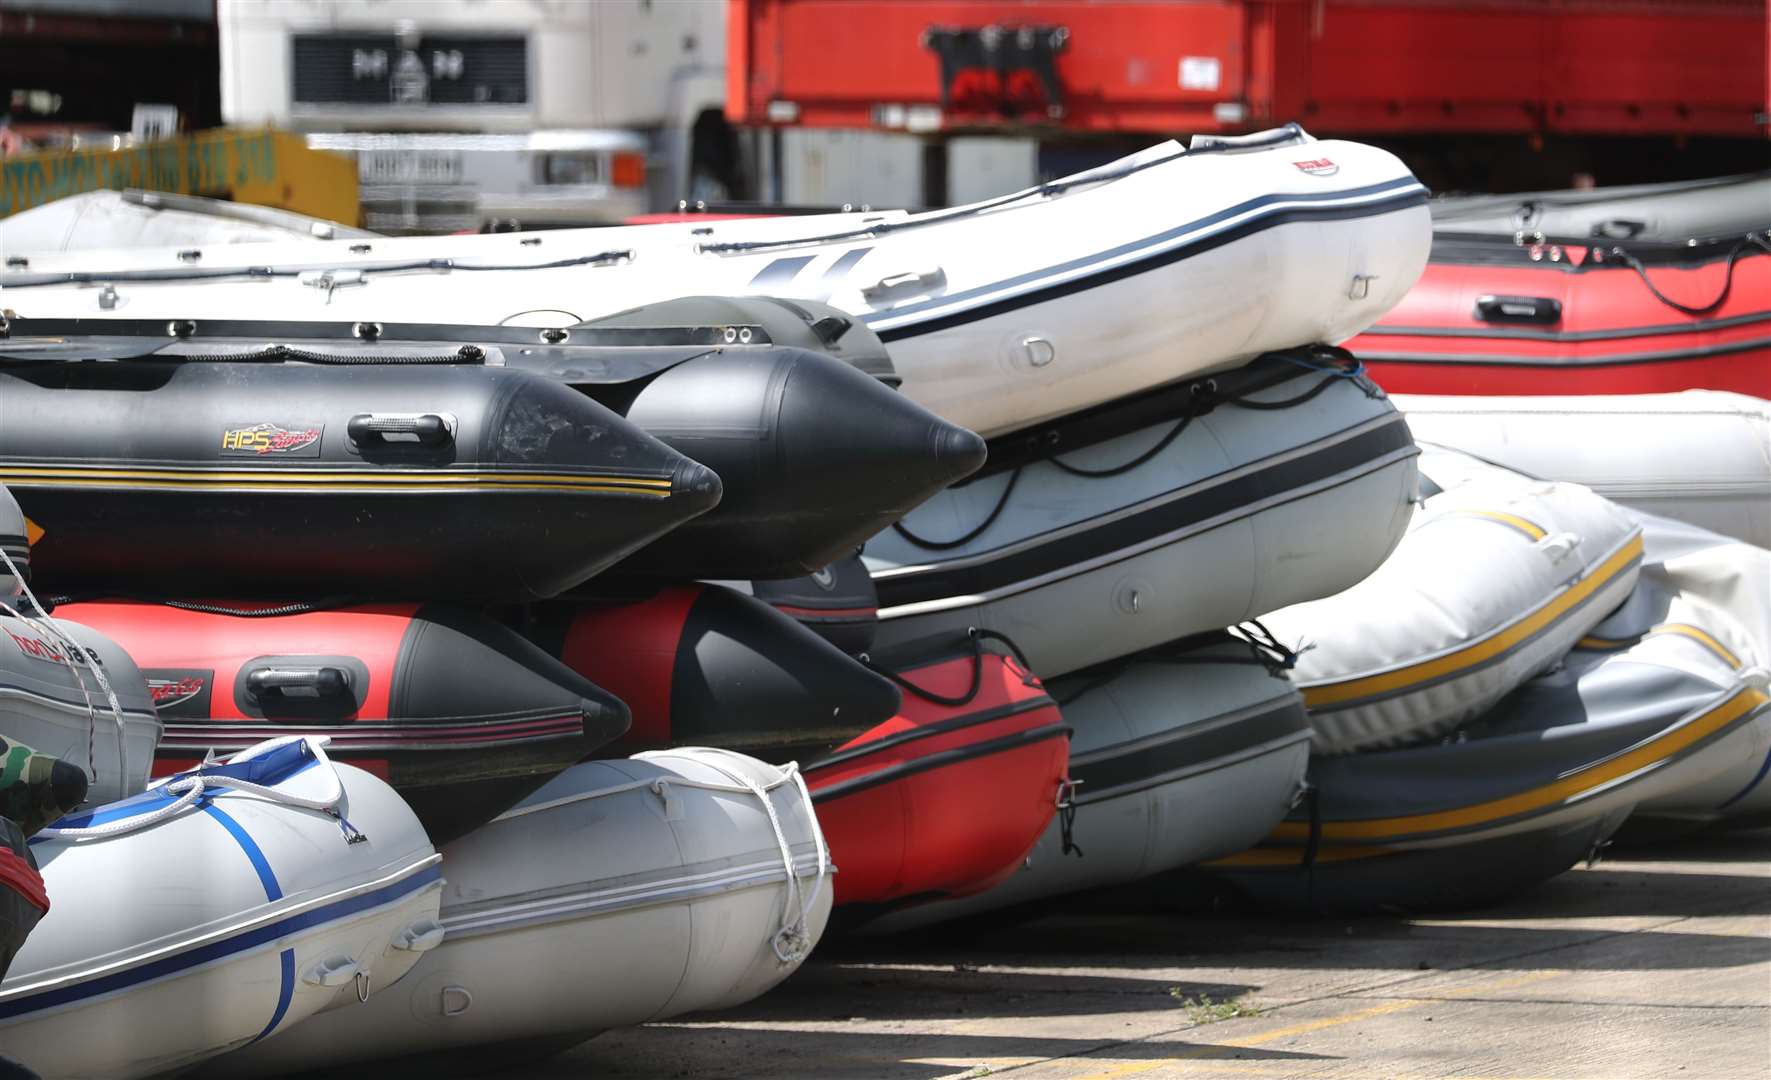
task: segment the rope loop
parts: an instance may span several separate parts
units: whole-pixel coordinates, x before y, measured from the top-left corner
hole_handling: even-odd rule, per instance
[[[1672,299],[1662,292],[1651,279],[1646,266],[1641,259],[1621,246],[1613,246],[1606,254],[1624,261],[1640,278],[1653,297],[1664,305],[1687,316],[1698,317],[1712,313],[1722,306],[1731,294],[1735,268],[1740,258],[1756,247],[1761,253],[1771,254],[1771,242],[1762,233],[1748,232],[1737,241],[1727,256],[1724,282],[1719,292],[1713,300],[1703,305],[1687,305]]]

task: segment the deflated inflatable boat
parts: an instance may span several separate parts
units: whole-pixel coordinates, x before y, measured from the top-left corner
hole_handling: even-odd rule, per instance
[[[864,554],[879,593],[881,647],[974,626],[1002,632],[1021,645],[1033,670],[1048,678],[1345,589],[1373,571],[1396,544],[1413,510],[1416,447],[1401,416],[1342,354],[1314,350],[1268,357],[1242,370],[1169,388],[992,443],[983,478],[942,492],[867,544]]]
[[[556,1039],[562,1047],[603,1030],[698,1011],[731,1007],[756,997],[793,973],[821,935],[831,907],[830,868],[816,819],[795,772],[721,750],[684,749],[574,766],[493,823],[449,845],[442,919],[447,935],[400,985],[372,996],[366,1004],[317,1016],[289,1033],[218,1061],[204,1075],[254,1076],[393,1057],[412,1067],[435,1053],[459,1064],[463,1048]]]
[[[210,249],[194,263],[172,251],[119,254],[107,265],[52,260],[0,276],[5,305],[26,316],[90,316],[164,320],[243,317],[497,324],[541,309],[559,313],[555,327],[686,294],[758,293],[828,302],[861,318],[888,343],[908,397],[953,422],[990,436],[1199,373],[1233,367],[1264,351],[1349,338],[1401,299],[1425,263],[1431,230],[1424,189],[1397,157],[1352,141],[1316,141],[1295,126],[1238,138],[1198,137],[1188,150],[1171,141],[1100,168],[982,203],[929,213],[799,217],[698,228],[673,225],[509,235],[326,242]]]
[[[1447,447],[1529,476],[1573,482],[1631,508],[1696,525],[1762,547],[1771,547],[1771,403],[1744,395],[1694,390],[1671,394],[1514,397],[1395,396],[1419,442]]]
[[[1279,640],[1300,651],[1294,677],[1310,710],[1316,752],[1329,754],[1402,744],[1443,734],[1475,718],[1523,682],[1550,667],[1630,593],[1644,552],[1640,527],[1627,513],[1577,485],[1536,481],[1453,454],[1439,453],[1422,459],[1424,505],[1395,551],[1365,580],[1338,595],[1276,611],[1261,620]]]
[[[1260,902],[1284,907],[1359,908],[1422,908],[1482,903],[1561,872],[1603,840],[1640,803],[1669,799],[1751,762],[1762,762],[1771,746],[1771,706],[1763,671],[1741,670],[1735,657],[1702,624],[1670,623],[1615,651],[1582,650],[1571,653],[1564,668],[1535,679],[1456,739],[1429,746],[1314,759],[1310,768],[1311,797],[1260,847],[1215,865]]]
[[[440,936],[436,921],[441,885],[438,858],[414,816],[386,784],[357,769],[328,762],[317,741],[297,738],[266,742],[222,763],[178,776],[139,796],[64,820],[31,841],[53,903],[0,984],[0,1046],[35,1070],[54,1077],[137,1077],[178,1069],[240,1045],[268,1038],[333,1005],[357,1005],[358,996],[397,981]],[[141,897],[145,883],[152,883],[152,903]]]

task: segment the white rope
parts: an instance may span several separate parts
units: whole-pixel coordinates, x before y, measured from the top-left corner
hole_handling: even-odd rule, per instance
[[[23,614],[8,604],[0,601],[0,609],[30,626],[61,642],[70,651],[66,661],[85,700],[89,717],[89,736],[87,762],[89,780],[96,781],[95,745],[97,714],[80,668],[85,665],[91,669],[109,704],[114,722],[117,741],[120,788],[126,786],[129,775],[126,732],[120,703],[97,657],[87,657],[86,651],[65,632],[54,618],[48,615],[33,593],[26,578],[1,546],[0,560],[15,580],[33,610],[43,614],[42,622]]]
[[[197,772],[163,781],[151,787],[180,796],[172,802],[153,811],[102,825],[73,828],[43,828],[37,836],[71,840],[108,838],[145,829],[183,812],[197,802],[208,789],[226,789],[257,796],[280,804],[327,813],[346,825],[348,834],[351,830],[336,810],[344,795],[342,784],[323,748],[327,740],[325,736],[286,736],[253,745],[226,760],[228,764],[243,763],[295,742],[306,742],[310,752],[332,781],[330,791],[320,798],[308,797],[233,777]]]
[[[783,779],[770,787],[778,787],[788,779],[795,781],[811,826],[818,860],[818,869],[813,888],[809,894],[801,886],[795,869],[792,848],[771,798],[761,785],[741,773],[728,769],[713,761],[705,762],[744,787],[760,801],[771,825],[782,859],[788,887],[788,897],[783,907],[780,928],[771,938],[771,947],[781,964],[793,964],[802,961],[814,945],[808,929],[812,909],[822,888],[827,870],[827,851],[809,793],[796,761],[782,767]],[[797,906],[797,919],[791,916]]]

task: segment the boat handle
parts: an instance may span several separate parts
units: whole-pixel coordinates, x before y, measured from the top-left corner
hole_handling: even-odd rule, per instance
[[[325,666],[312,668],[260,668],[249,673],[246,679],[247,691],[257,698],[268,695],[292,696],[291,691],[304,692],[298,695],[322,698],[351,697],[351,675],[349,671],[338,667]]]
[[[451,443],[455,435],[455,425],[452,417],[436,413],[409,414],[370,413],[354,415],[347,424],[347,434],[352,441],[358,444],[373,442],[381,444],[414,443],[425,446],[439,446]]]
[[[445,935],[445,928],[435,920],[426,919],[412,925],[401,932],[396,938],[393,944],[396,949],[421,953],[428,951],[441,943]]]
[[[935,267],[927,270],[904,272],[883,277],[873,284],[860,289],[861,296],[870,301],[876,301],[890,294],[914,288],[918,293],[945,287],[946,277],[943,268]]]
[[[1540,325],[1552,324],[1560,321],[1562,316],[1562,304],[1554,298],[1510,295],[1482,295],[1475,302],[1475,317],[1482,322]]]
[[[303,977],[303,981],[311,985],[336,988],[353,982],[361,971],[360,965],[347,956],[336,955],[316,963]]]

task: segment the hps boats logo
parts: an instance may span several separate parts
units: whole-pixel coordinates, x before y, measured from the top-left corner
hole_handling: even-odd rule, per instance
[[[1323,177],[1334,175],[1340,171],[1340,166],[1327,158],[1300,161],[1293,161],[1294,166],[1301,171],[1314,176]]]
[[[261,422],[224,430],[221,443],[221,453],[225,456],[263,456],[273,454],[291,456],[316,457],[320,453],[319,441],[323,431],[323,425],[295,425],[287,427],[271,422]]]

